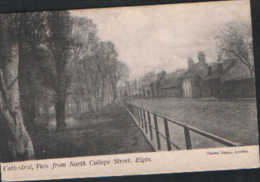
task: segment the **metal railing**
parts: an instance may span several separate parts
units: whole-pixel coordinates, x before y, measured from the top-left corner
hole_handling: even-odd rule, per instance
[[[178,150],[183,149],[174,143],[171,139],[171,134],[169,130],[169,125],[174,124],[179,126],[183,128],[184,132],[184,137],[186,148],[188,150],[193,148],[192,143],[191,136],[190,132],[192,132],[204,137],[205,137],[225,146],[240,146],[241,144],[233,142],[224,138],[220,137],[208,132],[199,129],[191,126],[179,121],[174,120],[168,117],[158,113],[156,113],[142,107],[129,103],[125,103],[126,108],[127,110],[138,126],[143,132],[146,138],[151,145],[155,151],[162,150],[161,138],[166,141],[167,150],[173,150],[173,148]],[[164,131],[160,131],[159,124],[164,126]],[[163,123],[159,123],[159,120],[163,120]],[[152,143],[156,140],[156,146]]]

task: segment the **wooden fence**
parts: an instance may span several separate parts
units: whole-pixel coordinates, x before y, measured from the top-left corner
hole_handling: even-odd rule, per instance
[[[162,150],[176,150],[185,149],[202,148],[206,148],[211,147],[210,144],[215,143],[219,144],[222,146],[238,146],[242,144],[233,142],[205,131],[199,129],[191,126],[179,121],[174,120],[168,117],[158,113],[153,112],[149,110],[133,104],[129,103],[125,103],[126,108],[129,113],[136,123],[139,128],[141,129],[147,140],[155,151]],[[193,148],[193,143],[197,144],[199,140],[204,140],[200,138],[203,137],[209,141],[203,144]],[[178,137],[177,136],[175,141],[173,137],[174,132],[172,130],[178,131],[176,128],[177,127],[179,128]],[[192,142],[191,133],[193,133],[193,138],[198,139]],[[182,139],[179,135],[183,134]],[[182,133],[179,132],[181,127]],[[181,144],[178,145],[177,143],[183,143]]]

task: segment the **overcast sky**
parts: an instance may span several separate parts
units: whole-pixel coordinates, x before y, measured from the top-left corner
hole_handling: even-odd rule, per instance
[[[130,70],[130,78],[133,79],[140,77],[146,72],[156,70],[156,71],[165,70],[169,72],[179,68],[187,68],[187,57],[193,57],[195,61],[199,50],[204,51],[209,62],[216,60],[215,42],[214,38],[219,28],[231,21],[250,21],[250,9],[249,0],[233,0],[235,1],[220,2],[198,3],[162,5],[135,7],[111,8],[100,9],[78,10],[72,11],[72,14],[79,16],[85,16],[91,19],[97,24],[99,39],[110,41],[114,43],[119,54],[119,59],[127,64]]]

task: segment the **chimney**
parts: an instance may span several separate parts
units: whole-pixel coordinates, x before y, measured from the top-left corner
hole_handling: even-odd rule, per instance
[[[188,69],[191,69],[194,64],[194,62],[192,58],[188,58]]]
[[[208,76],[212,76],[212,67],[210,65],[208,68]]]
[[[217,67],[218,70],[217,71],[219,75],[223,74],[223,63],[222,62],[218,62]]]
[[[200,51],[198,54],[198,59],[200,64],[201,63],[205,64],[206,62],[206,60],[204,52]]]

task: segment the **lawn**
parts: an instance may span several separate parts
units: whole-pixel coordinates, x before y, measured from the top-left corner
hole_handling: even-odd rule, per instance
[[[154,112],[160,113],[167,116],[170,118],[177,120],[211,133],[230,140],[236,142],[246,145],[258,144],[258,129],[257,118],[256,101],[252,100],[221,101],[205,99],[204,100],[200,99],[172,98],[155,98],[151,99],[136,99],[132,101],[135,104],[146,108]],[[194,141],[197,142],[197,146],[206,147],[199,143],[199,141]],[[182,145],[183,145],[182,139],[176,140]],[[176,138],[180,138],[180,136],[175,136],[175,142]]]
[[[76,116],[67,118],[67,129],[65,130],[56,132],[53,128],[53,121],[50,125],[49,131],[39,132],[33,139],[35,146],[37,158],[41,159],[48,158],[71,157],[79,156],[100,155],[111,154],[152,151],[151,147],[149,146],[140,130],[132,120],[124,108],[116,104],[113,104],[106,107],[98,113],[86,113]]]

